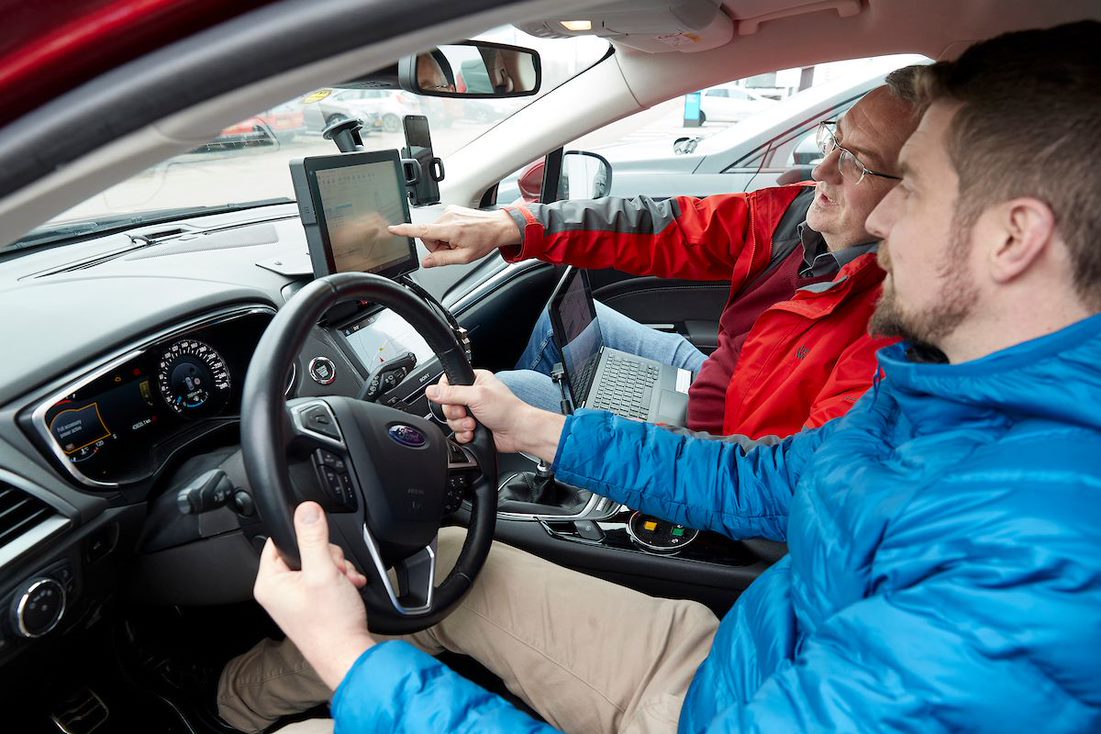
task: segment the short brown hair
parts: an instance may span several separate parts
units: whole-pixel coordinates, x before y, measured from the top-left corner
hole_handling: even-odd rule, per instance
[[[959,177],[959,196],[956,209],[957,225],[968,229],[987,206],[1016,197],[1034,197],[1048,204],[1073,262],[1075,291],[1087,307],[1101,311],[1101,163],[1096,152],[1101,126],[1101,22],[1085,21],[1049,29],[1008,33],[970,47],[955,61],[938,63],[919,69],[914,84],[919,104],[925,106],[940,100],[961,103],[949,130],[948,154]]]

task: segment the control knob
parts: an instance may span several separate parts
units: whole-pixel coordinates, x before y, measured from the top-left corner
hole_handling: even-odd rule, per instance
[[[43,636],[53,630],[61,620],[66,606],[66,591],[61,583],[51,577],[38,577],[20,586],[14,594],[11,615],[12,624],[20,635],[27,638],[35,638]]]

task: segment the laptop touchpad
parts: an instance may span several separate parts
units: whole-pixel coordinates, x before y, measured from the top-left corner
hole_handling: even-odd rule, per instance
[[[659,393],[659,401],[657,405],[657,421],[679,427],[686,425],[686,420],[688,401],[688,395],[677,391],[662,389]]]

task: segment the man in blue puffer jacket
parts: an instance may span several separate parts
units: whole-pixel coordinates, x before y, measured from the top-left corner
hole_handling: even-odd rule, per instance
[[[1009,34],[971,48],[958,61],[930,66],[918,82],[929,108],[900,156],[904,178],[869,217],[868,230],[883,239],[879,256],[888,274],[872,328],[909,340],[880,352],[881,378],[847,416],[772,446],[709,440],[586,410],[567,418],[524,406],[487,372],[471,387],[435,387],[459,440],[470,440],[474,415],[493,431],[501,451],[527,450],[554,461],[559,478],[670,520],[739,538],[761,535],[788,542],[791,551],[745,592],[714,634],[709,653],[677,699],[680,731],[991,731],[1095,732],[1101,730],[1101,297],[1101,170],[1088,154],[1101,120],[1101,23],[1082,23],[1051,30]],[[367,634],[356,572],[336,566],[329,553],[323,515],[309,502],[295,515],[304,571],[291,573],[269,546],[255,588],[259,599],[336,693],[333,706],[337,732],[537,731],[543,726],[402,641],[377,643]],[[610,703],[623,712],[656,704],[631,695]],[[590,599],[596,609],[622,590],[609,584]],[[628,681],[655,668],[632,665],[617,672]],[[539,711],[538,678],[521,687]],[[630,620],[639,639],[665,633]],[[518,572],[509,582],[533,584]],[[628,623],[608,618],[608,629]]]

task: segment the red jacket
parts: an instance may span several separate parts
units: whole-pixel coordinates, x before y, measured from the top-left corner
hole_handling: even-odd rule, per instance
[[[777,292],[778,302],[756,306],[749,334],[743,338],[737,327],[747,316],[738,306],[754,300],[747,296],[784,267],[774,259],[773,237],[786,211],[805,186],[798,185],[703,198],[679,197],[659,202],[644,197],[522,206],[509,211],[521,226],[523,245],[501,248],[509,261],[531,258],[589,268],[613,268],[633,274],[699,280],[730,280],[730,295],[720,319],[719,346],[703,366],[690,391],[689,427],[714,433],[787,436],[844,414],[870,386],[875,369],[875,351],[895,341],[869,338],[865,330],[885,276],[870,253],[850,261],[832,281]],[[793,257],[802,259],[801,247]]]

